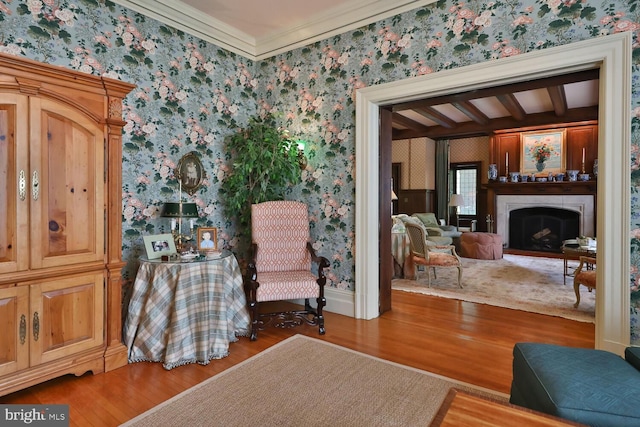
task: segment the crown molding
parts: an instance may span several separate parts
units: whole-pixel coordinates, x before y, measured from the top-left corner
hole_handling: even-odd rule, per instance
[[[113,2],[147,16],[202,39],[213,43],[232,52],[254,60],[256,59],[256,40],[251,36],[188,5],[180,1],[172,0],[112,0]]]
[[[415,9],[435,2],[437,0],[398,0],[391,2],[387,0],[354,0],[315,16],[303,23],[273,34],[257,39],[178,0],[111,0],[118,4],[159,21],[252,60],[263,59],[313,43],[409,10]]]
[[[313,43],[360,27],[434,2],[437,0],[398,0],[394,1],[384,0],[353,0],[314,16],[299,25],[288,28],[283,31],[256,39],[256,53],[257,59],[263,59]]]

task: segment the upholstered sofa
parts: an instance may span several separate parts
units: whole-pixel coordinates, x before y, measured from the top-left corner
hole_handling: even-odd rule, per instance
[[[427,240],[434,243],[434,245],[451,245],[453,242],[453,237],[457,236],[439,234],[434,228],[431,232],[426,226],[424,222],[415,214],[411,216],[404,214],[400,214],[394,217],[403,223],[410,222],[424,227],[427,233]],[[455,232],[459,235],[460,233]],[[433,217],[435,220],[435,215]]]
[[[459,237],[462,233],[458,231],[456,227],[452,225],[442,225],[436,217],[434,213],[415,213],[411,216],[420,220],[424,226],[430,238],[435,236],[455,238]]]
[[[624,358],[610,352],[599,350],[569,347],[538,343],[519,343],[514,346],[513,355],[513,377],[510,399],[511,403],[590,426],[610,427],[640,426],[640,405],[637,400],[640,395],[640,347],[630,347],[626,349]]]

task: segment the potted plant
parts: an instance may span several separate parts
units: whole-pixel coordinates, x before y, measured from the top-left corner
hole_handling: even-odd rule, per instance
[[[250,222],[251,204],[267,201],[284,199],[285,191],[291,186],[301,182],[301,171],[297,144],[287,131],[277,126],[276,120],[272,113],[262,117],[256,116],[250,118],[247,127],[239,130],[227,138],[226,145],[231,170],[221,183],[221,201],[228,217],[235,217],[239,219],[240,226],[239,231],[246,230]]]

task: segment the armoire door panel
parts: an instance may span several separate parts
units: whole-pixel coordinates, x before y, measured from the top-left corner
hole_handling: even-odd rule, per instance
[[[104,253],[103,237],[104,233],[104,181],[98,178],[103,177],[104,159],[102,130],[81,114],[43,99],[32,104],[32,117],[38,116],[40,132],[38,149],[31,156],[34,171],[38,171],[40,192],[37,198],[32,197],[32,228],[34,235],[32,250],[32,267],[36,268],[102,260]]]
[[[3,333],[0,334],[0,376],[12,373],[29,367],[29,338],[28,334],[29,320],[29,289],[26,287],[14,287],[0,289],[0,319],[6,319],[7,323],[3,325]]]
[[[102,274],[93,274],[61,279],[31,286],[31,321],[32,325],[31,338],[31,365],[43,363],[81,351],[97,347],[104,343],[103,332],[104,327],[103,314],[104,288],[104,278]]]
[[[28,213],[29,201],[26,195],[26,189],[28,178],[28,137],[27,128],[23,120],[17,118],[28,116],[27,96],[12,94],[0,94],[0,274],[26,270],[29,265],[27,252],[29,235],[28,222]]]

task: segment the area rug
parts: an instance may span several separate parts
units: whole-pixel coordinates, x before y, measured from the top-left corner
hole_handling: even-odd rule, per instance
[[[506,402],[508,396],[423,371],[387,361],[306,336],[296,335],[193,387],[124,424],[128,427],[238,426],[424,426],[429,425],[449,390],[453,387],[486,395]]]
[[[392,289],[418,293],[544,314],[585,322],[595,323],[595,290],[591,292],[581,285],[581,301],[577,309],[573,307],[576,300],[571,277],[567,277],[567,284],[563,285],[563,259],[559,258],[533,257],[506,254],[499,260],[479,260],[467,258],[461,258],[463,266],[462,290],[457,286],[457,269],[437,268],[437,279],[432,278],[430,289],[428,285],[426,271],[418,271],[417,280],[396,279],[392,280]],[[577,261],[570,261],[573,268],[577,266]]]

